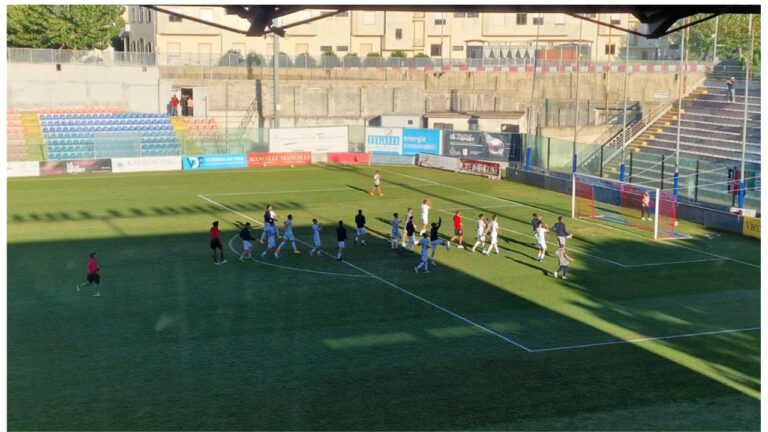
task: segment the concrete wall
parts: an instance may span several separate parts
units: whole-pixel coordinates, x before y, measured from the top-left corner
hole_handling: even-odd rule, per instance
[[[160,73],[158,68],[148,68],[124,66],[90,66],[67,64],[61,64],[61,71],[56,71],[56,64],[37,64],[11,63],[7,65],[8,74],[7,83],[8,106],[20,109],[33,109],[43,107],[78,106],[119,106],[129,111],[156,112],[161,110],[158,97],[158,82]]]
[[[466,73],[452,72],[441,74],[407,71],[365,70],[283,69],[280,82],[280,110],[281,126],[304,126],[338,124],[365,124],[366,119],[384,113],[409,114],[451,110],[452,106],[461,111],[527,111],[534,95],[532,123],[545,127],[572,126],[575,122],[576,75],[565,73],[541,73],[534,76],[530,73]],[[172,88],[185,87],[195,88],[196,115],[208,114],[222,120],[221,113],[228,112],[229,127],[237,127],[242,117],[253,101],[257,100],[257,111],[251,126],[270,127],[273,116],[272,74],[269,68],[169,67],[152,68],[113,66],[83,66],[64,64],[59,72],[54,64],[28,64],[14,63],[8,65],[8,87],[9,106],[24,109],[52,106],[72,106],[117,105],[131,111],[164,112]],[[624,74],[599,74],[579,75],[579,125],[586,126],[598,123],[598,114],[608,101],[608,106],[620,103],[624,90]],[[629,78],[628,99],[648,104],[661,102],[659,95],[675,95],[677,91],[677,74],[634,73]],[[691,88],[703,74],[690,74],[685,82]]]

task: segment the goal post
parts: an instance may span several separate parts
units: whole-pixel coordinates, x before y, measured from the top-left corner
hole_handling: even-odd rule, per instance
[[[676,214],[677,205],[673,193],[642,185],[601,178],[582,174],[574,174],[572,186],[572,218],[587,219],[605,223],[622,225],[634,228],[655,240],[689,238],[675,231],[677,225]],[[645,212],[642,204],[646,193],[650,204]]]

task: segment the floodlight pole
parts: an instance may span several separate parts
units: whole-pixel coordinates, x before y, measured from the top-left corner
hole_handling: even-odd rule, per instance
[[[279,128],[279,113],[280,109],[279,98],[279,37],[277,33],[273,31],[273,121],[272,128]],[[272,24],[273,28],[277,26],[277,19],[273,19]]]
[[[541,25],[540,24],[537,28],[534,53],[534,60],[531,96],[529,101],[528,116],[528,132],[526,141],[526,145],[524,165],[526,171],[530,171],[532,150],[529,142],[531,138],[536,132],[535,128],[533,128],[534,134],[531,133],[531,127],[533,123],[532,119],[533,103],[535,93],[536,75],[536,65],[539,37]],[[538,123],[538,116],[537,121]]]
[[[719,15],[715,17],[715,23],[714,40],[713,61],[713,68],[717,63],[717,47],[718,35],[719,19]]]
[[[623,182],[625,177],[625,165],[624,161],[625,157],[625,150],[627,143],[626,139],[627,125],[627,100],[628,96],[629,74],[629,32],[627,32],[625,45],[626,49],[625,62],[624,85],[624,96],[623,119],[623,135],[621,155],[620,174],[620,181]],[[628,21],[626,26],[629,26],[629,14],[627,14]]]
[[[673,191],[674,201],[678,202],[679,184],[679,165],[680,143],[682,108],[683,90],[684,92],[683,84],[685,73],[685,46],[687,29],[685,29],[681,32],[680,63],[680,72],[678,80],[678,86],[679,90],[678,99],[677,128],[675,158],[675,171],[673,181]]]
[[[577,62],[576,85],[576,90],[575,99],[576,105],[575,110],[575,116],[574,137],[572,151],[572,173],[576,174],[577,168],[577,159],[576,146],[579,116],[579,87],[580,69],[581,47],[582,32],[584,19],[580,20],[579,35],[577,46]]]
[[[744,109],[742,140],[741,169],[740,174],[738,204],[739,208],[744,208],[745,184],[745,158],[747,134],[747,128],[748,112],[750,68],[752,60],[754,48],[754,35],[752,25],[752,14],[749,15],[748,31],[748,35],[750,42],[750,50],[747,57],[745,84]]]

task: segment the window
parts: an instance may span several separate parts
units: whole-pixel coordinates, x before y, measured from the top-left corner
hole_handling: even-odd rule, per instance
[[[445,13],[441,12],[435,14],[434,26],[435,25],[445,25],[446,23],[446,17]]]
[[[464,46],[462,45],[456,45],[452,46],[452,51],[464,51]]]
[[[516,14],[516,24],[519,25],[526,25],[527,23],[527,14]]]
[[[144,8],[142,7],[138,7],[136,11],[137,12],[136,14],[137,22],[139,23],[143,23],[144,19]]]
[[[584,16],[582,17],[590,18],[594,19],[597,18],[597,14],[593,13],[585,13],[580,15]]]
[[[610,24],[615,25],[620,25],[621,23],[621,17],[618,15],[612,15],[610,19]]]
[[[208,22],[213,22],[214,20],[214,13],[212,8],[201,8],[200,10],[200,14],[199,18]]]
[[[494,15],[494,25],[498,26],[502,26],[505,25],[505,15],[503,14],[498,13]]]
[[[332,46],[320,46],[320,51],[323,52],[328,52],[332,51]]]
[[[440,44],[432,44],[431,47],[430,51],[430,55],[434,57],[436,56],[438,57],[442,57],[442,45]]]
[[[435,122],[433,126],[436,129],[452,130],[453,128],[453,124],[451,123],[449,123]]]
[[[467,13],[465,12],[456,12],[453,14],[454,18],[465,18],[467,15]]]
[[[401,28],[397,28],[396,30],[395,28],[395,39],[397,40],[401,40],[402,38],[403,33]]]
[[[469,12],[466,14],[467,18],[477,18],[479,17],[479,13],[475,12]]]
[[[169,18],[169,22],[182,22],[182,18],[180,16],[173,14],[172,14],[168,16]],[[171,9],[172,12],[179,13],[179,10],[177,9]]]
[[[366,25],[374,25],[376,20],[375,19],[375,12],[368,11],[364,11],[363,14],[363,24]]]
[[[151,53],[152,51],[152,44],[151,42],[147,42],[147,46],[146,51]]]
[[[539,16],[533,17],[532,20],[532,24],[535,25],[543,25],[543,15],[539,14]]]
[[[151,23],[152,21],[152,12],[150,9],[146,9],[146,21],[147,23]]]
[[[605,47],[605,54],[608,55],[615,55],[616,47],[616,45],[614,44],[606,44]]]
[[[555,17],[555,21],[554,21],[556,25],[564,25],[566,21],[566,15],[564,14],[556,14]]]
[[[136,21],[135,14],[136,10],[133,8],[130,9],[130,13],[129,22],[131,23],[135,23]]]
[[[345,52],[349,51],[349,47],[347,46],[336,46],[336,51],[339,52]]]
[[[340,12],[334,16],[338,17],[347,17],[349,16],[349,12],[347,11],[342,11],[344,12]]]
[[[648,60],[648,52],[646,51],[642,51],[641,54],[641,60]]]

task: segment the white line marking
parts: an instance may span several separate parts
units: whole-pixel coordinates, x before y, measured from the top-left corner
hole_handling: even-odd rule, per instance
[[[451,311],[444,307],[434,303],[412,292],[402,288],[372,273],[353,264],[346,260],[342,260],[341,263],[356,269],[361,272],[412,297],[417,299],[454,317],[486,332],[527,352],[531,352],[531,350],[523,345],[518,343],[513,340],[469,319]],[[255,219],[234,210],[226,206],[208,198],[202,195],[197,196],[208,201],[242,217],[246,218],[259,224],[262,225],[264,224]],[[331,255],[322,251],[323,255],[336,259]],[[296,241],[308,246],[310,245],[300,240]]]
[[[608,342],[576,345],[538,349],[533,349],[529,351],[534,353],[563,350],[586,348],[600,346],[622,344],[632,344],[651,341],[671,339],[692,337],[717,334],[743,332],[758,330],[760,330],[760,327],[752,327],[750,328],[734,329],[696,333],[683,334],[657,337],[651,337],[627,340],[623,340]]]
[[[257,263],[268,266],[295,271],[309,273],[326,275],[333,276],[353,277],[360,278],[371,278],[367,275],[345,274],[343,273],[329,272],[317,271],[313,270],[275,264],[257,259],[252,257],[251,260]],[[232,241],[239,236],[235,235],[229,240],[228,244],[232,252],[236,254],[236,255],[240,253],[232,246]]]
[[[449,208],[439,209],[442,211],[454,211],[458,210],[477,209],[484,208],[482,209],[491,208],[498,208],[515,207],[519,207],[522,205],[518,204],[510,203],[511,204],[497,205],[489,206],[467,207],[463,207]]]
[[[291,190],[268,191],[248,192],[216,193],[207,193],[206,196],[226,196],[249,195],[272,194],[280,194],[318,192],[347,191],[355,191],[355,189],[348,187],[343,188],[337,188],[315,189]],[[415,185],[399,186],[395,185],[396,186],[386,186],[385,189],[400,188],[411,187]],[[435,185],[427,183],[414,186],[437,186]]]
[[[501,201],[513,203],[550,214],[555,214],[549,211],[523,203],[516,202],[511,200],[495,197],[469,190],[449,185],[439,183],[431,180],[383,169],[381,171],[387,172],[414,179],[439,185],[472,194]],[[721,259],[735,262],[757,268],[761,266],[736,259],[715,254],[679,244],[675,242],[661,242],[655,243],[656,244],[668,245],[694,251],[699,253],[716,257]],[[615,230],[635,236],[649,242],[649,239],[639,234],[624,230],[605,224],[601,224],[582,219],[580,221]]]
[[[628,267],[621,263],[590,254],[582,251],[573,247],[569,247],[568,249],[583,255],[585,255],[623,268]],[[533,233],[528,234],[522,233],[517,231],[502,227],[500,227],[501,230],[511,232],[523,236],[528,237],[532,237]],[[546,242],[551,245],[555,245],[557,243],[549,241],[551,242]],[[439,211],[449,214],[451,213],[441,209]]]
[[[711,259],[694,260],[682,261],[676,261],[656,263],[641,264],[625,265],[626,268],[646,267],[651,266],[675,265],[679,264],[696,263],[707,262],[724,261],[719,258],[713,258]]]

